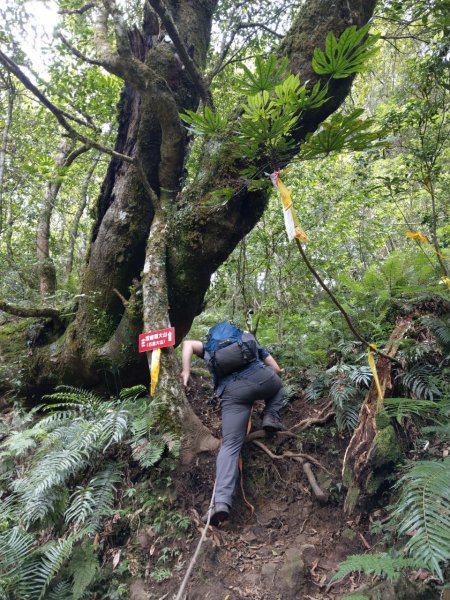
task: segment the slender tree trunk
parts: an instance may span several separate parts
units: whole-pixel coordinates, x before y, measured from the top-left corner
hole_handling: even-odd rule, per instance
[[[15,90],[10,81],[10,77],[8,77],[7,102],[7,108],[4,128],[2,135],[2,141],[0,149],[0,237],[2,236],[4,225],[3,227],[5,211],[3,197],[4,199],[4,182],[5,166],[9,133],[12,122],[14,101],[15,97]]]
[[[50,225],[52,213],[62,184],[62,170],[69,167],[78,156],[88,150],[85,145],[73,151],[72,143],[65,140],[61,144],[55,161],[56,171],[54,178],[48,183],[41,210],[37,228],[36,251],[38,267],[39,285],[40,294],[43,299],[54,295],[56,288],[56,270],[49,251],[50,233]]]
[[[75,247],[77,240],[80,222],[89,200],[89,186],[96,168],[100,159],[100,154],[94,157],[94,158],[83,182],[81,193],[81,201],[78,207],[70,233],[68,256],[66,271],[66,278],[68,280],[72,272],[73,267]]]
[[[63,140],[55,160],[57,176],[47,184],[47,189],[42,204],[37,228],[36,249],[36,253],[38,266],[39,284],[40,295],[44,299],[55,294],[56,289],[56,272],[54,264],[49,252],[50,230],[50,222],[52,213],[57,196],[61,186],[61,180],[58,173],[62,168],[71,150],[71,145],[67,140]]]

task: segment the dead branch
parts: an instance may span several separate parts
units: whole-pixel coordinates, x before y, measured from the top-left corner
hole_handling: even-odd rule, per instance
[[[328,295],[344,318],[349,328],[356,338],[366,346],[371,349],[379,355],[387,359],[392,362],[399,364],[395,358],[377,350],[372,344],[363,337],[361,335],[356,328],[352,318],[344,308],[329,287],[325,282],[311,263],[308,258],[299,239],[295,238],[295,241],[304,262],[309,270],[322,288]]]
[[[238,29],[246,29],[253,28],[262,29],[266,31],[272,35],[280,39],[284,37],[284,35],[272,29],[263,23],[257,22],[250,22],[244,23],[244,22],[239,24]]]
[[[114,287],[112,291],[118,296],[122,303],[125,309],[128,305],[128,300],[115,288]]]
[[[391,375],[391,360],[398,350],[400,342],[406,333],[412,322],[412,317],[406,317],[399,320],[389,339],[385,353],[378,359],[376,367],[378,374],[381,393],[381,399],[374,379],[371,384],[360,410],[358,425],[354,431],[344,456],[343,467],[343,478],[347,481],[348,491],[343,510],[349,514],[354,510],[361,491],[364,489],[366,479],[372,470],[372,458],[376,449],[375,439],[377,432],[376,415],[383,407],[382,400],[387,392],[392,388]]]

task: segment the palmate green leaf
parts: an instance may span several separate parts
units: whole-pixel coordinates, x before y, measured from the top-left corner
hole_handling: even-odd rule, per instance
[[[345,78],[355,73],[360,72],[369,57],[375,54],[379,50],[374,45],[377,41],[379,36],[373,35],[369,36],[364,40],[367,35],[370,25],[368,24],[359,29],[355,26],[348,27],[337,40],[335,36],[332,32],[327,34],[325,46],[325,52],[317,48],[314,51],[312,63],[313,69],[320,75],[329,75],[336,79],[341,78]]]
[[[385,142],[380,140],[382,133],[380,130],[373,130],[374,121],[370,119],[360,119],[364,109],[356,109],[346,116],[340,113],[332,115],[327,121],[323,122],[319,129],[313,134],[308,136],[300,151],[300,160],[306,160],[328,155],[333,152],[338,152],[344,150],[360,151],[379,146],[385,145]]]
[[[260,56],[255,58],[255,68],[252,72],[245,64],[241,63],[239,67],[243,70],[243,75],[237,79],[237,90],[247,96],[257,95],[261,92],[269,92],[275,89],[276,86],[281,83],[286,75],[286,71],[288,66],[288,60],[285,56],[280,62],[275,54],[272,54],[266,59]]]
[[[217,112],[212,111],[208,106],[205,106],[202,112],[195,112],[191,110],[187,110],[183,113],[179,113],[182,120],[190,125],[189,130],[198,135],[214,137],[217,137],[224,133],[227,124],[227,120]]]
[[[450,457],[440,461],[421,461],[416,463],[404,474],[396,485],[400,490],[400,496],[391,513],[392,518],[397,525],[399,535],[412,535],[405,546],[405,550],[415,559],[421,562],[423,566],[434,571],[442,580],[443,576],[440,563],[450,560]]]

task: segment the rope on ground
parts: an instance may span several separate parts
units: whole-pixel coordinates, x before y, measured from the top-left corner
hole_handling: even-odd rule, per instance
[[[194,554],[191,560],[182,582],[178,592],[174,600],[183,600],[183,596],[188,582],[191,574],[196,562],[202,545],[206,537],[207,532],[209,527],[211,517],[211,513],[214,506],[214,502],[216,486],[217,481],[215,481],[211,498],[209,508],[207,514],[207,520],[201,536]]]

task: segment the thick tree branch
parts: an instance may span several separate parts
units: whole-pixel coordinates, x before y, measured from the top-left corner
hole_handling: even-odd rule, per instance
[[[74,14],[83,14],[96,6],[95,2],[89,2],[77,9],[60,9],[57,14],[65,14],[69,15]]]
[[[18,79],[27,89],[33,93],[44,106],[50,110],[60,124],[68,133],[71,138],[79,141],[90,148],[94,148],[115,158],[134,164],[134,158],[118,153],[113,150],[102,145],[75,130],[68,122],[63,111],[54,105],[30,80],[15,62],[7,56],[0,50],[0,63]]]
[[[204,79],[203,76],[190,56],[181,37],[177,27],[170,13],[162,0],[146,0],[159,16],[166,29],[167,32],[175,46],[179,57],[185,68],[198,90],[201,98],[204,104],[212,106],[212,97],[207,84]]]
[[[15,316],[27,318],[48,317],[55,319],[60,320],[61,316],[61,312],[55,309],[48,307],[26,308],[18,305],[14,305],[6,302],[0,299],[0,311],[2,311]]]

